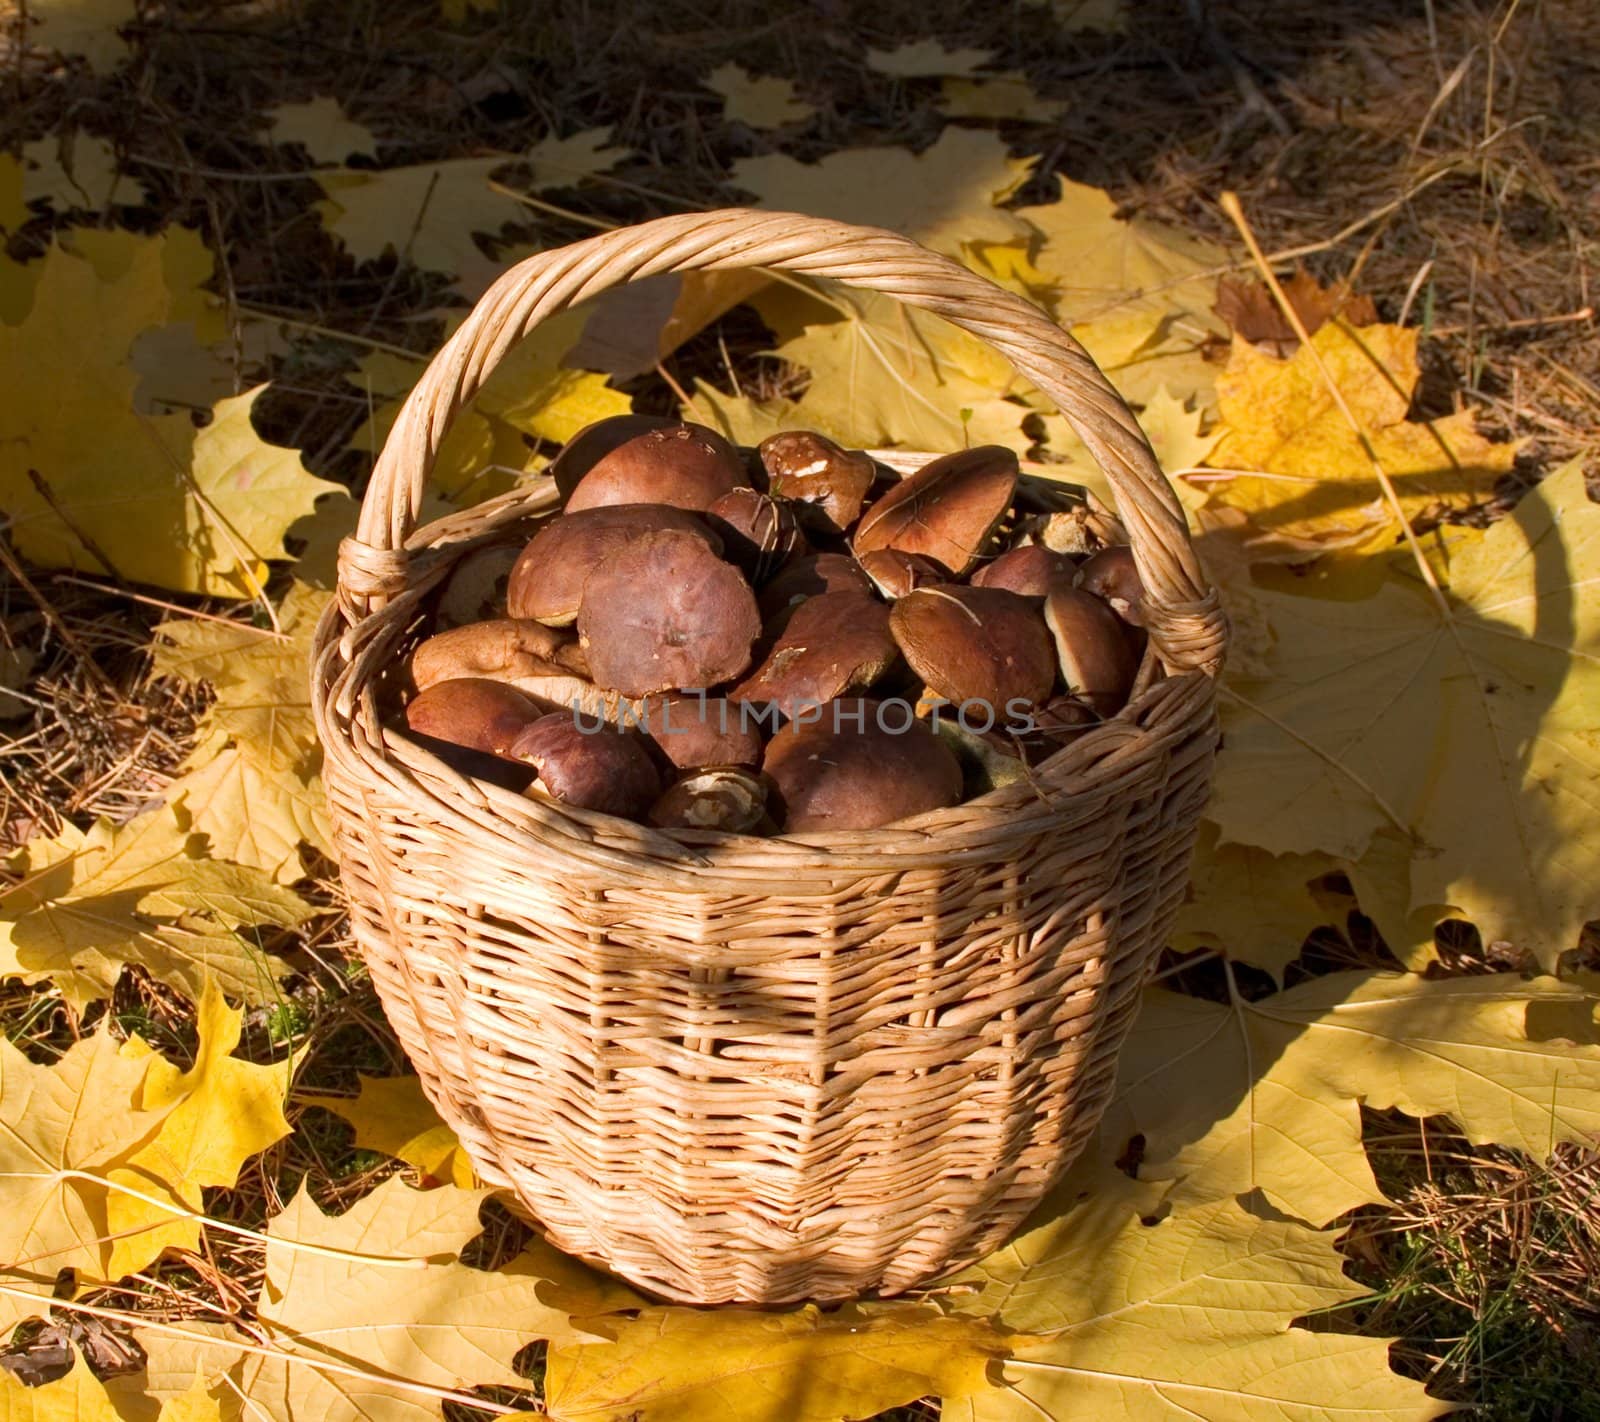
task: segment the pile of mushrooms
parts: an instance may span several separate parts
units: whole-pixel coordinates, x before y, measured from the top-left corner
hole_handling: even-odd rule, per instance
[[[1080,519],[1017,513],[1017,458],[993,445],[941,456],[902,481],[868,456],[806,431],[783,432],[744,452],[701,425],[629,414],[590,425],[550,465],[564,508],[519,549],[486,547],[461,562],[439,596],[437,630],[409,659],[405,730],[458,771],[533,796],[672,829],[762,834],[865,830],[954,804],[1009,780],[1121,709],[1130,695],[1145,647],[1140,576],[1125,544],[1097,546]]]

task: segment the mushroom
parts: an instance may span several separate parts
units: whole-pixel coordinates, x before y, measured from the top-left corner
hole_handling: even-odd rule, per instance
[[[1143,604],[1145,591],[1136,565],[1131,547],[1127,545],[1115,545],[1103,548],[1087,559],[1077,571],[1075,584],[1105,600],[1115,613],[1131,626],[1145,627]]]
[[[755,586],[763,583],[805,545],[789,505],[751,488],[736,488],[718,498],[706,512],[707,521],[722,540],[725,558],[739,566]]]
[[[760,764],[763,742],[758,721],[745,708],[721,697],[692,694],[647,697],[640,705],[636,725],[667,761],[681,770],[707,766],[755,766]]]
[[[933,558],[907,553],[895,548],[883,548],[870,551],[858,559],[859,565],[880,594],[892,601],[920,586],[951,581],[951,572]]]
[[[682,531],[663,531],[637,538],[603,560],[585,584],[577,625],[595,684],[633,697],[670,690],[706,688],[739,676],[748,668],[761,626],[754,595],[737,569],[719,559],[699,536]]]
[[[965,575],[1010,506],[1020,471],[1015,454],[1000,446],[982,446],[937,458],[893,488],[869,508],[858,523],[852,546],[858,558],[876,549],[890,547],[936,559],[959,577]]]
[[[714,553],[721,550],[721,541],[700,518],[687,511],[664,504],[629,504],[596,508],[558,517],[543,526],[522,551],[511,572],[507,589],[507,607],[511,617],[536,620],[552,626],[569,626],[576,620],[586,580],[603,559],[638,538],[670,529],[698,536]]]
[[[1019,754],[1028,765],[1039,763],[1102,722],[1103,718],[1087,704],[1070,695],[1055,696],[1011,724],[998,727],[985,737],[990,743],[1013,755]]]
[[[779,629],[785,616],[793,607],[806,599],[837,591],[853,591],[869,595],[874,587],[855,559],[840,553],[824,553],[799,557],[788,564],[761,590],[758,604],[763,621],[769,633]]]
[[[767,817],[767,786],[763,780],[743,770],[732,767],[712,767],[685,775],[672,784],[649,809],[650,823],[665,828],[711,830],[732,833],[749,833],[759,828]]]
[[[630,413],[599,420],[583,428],[566,443],[544,471],[552,477],[563,500],[569,499],[577,485],[601,460],[626,443],[652,431],[669,427],[676,422],[666,417]]]
[[[1124,633],[1123,624],[1105,601],[1085,589],[1059,583],[1046,598],[1043,615],[1053,638],[1066,689],[1103,717],[1114,715],[1124,705],[1137,673],[1137,661]]]
[[[435,624],[441,631],[504,615],[509,577],[521,551],[519,546],[500,544],[476,550],[462,558],[450,575],[440,596]]]
[[[437,682],[411,700],[405,709],[405,722],[413,738],[461,774],[487,780],[520,791],[529,777],[502,759],[517,736],[544,713],[526,694],[503,682],[478,678],[463,678]]]
[[[899,655],[890,627],[889,609],[867,593],[844,591],[820,595],[799,604],[759,667],[729,692],[730,701],[775,704],[784,717],[793,717],[799,710],[834,700],[849,691],[860,691],[884,674]]]
[[[1025,704],[1046,700],[1054,683],[1056,666],[1050,636],[1036,608],[1027,599],[1006,590],[946,584],[918,588],[895,603],[891,613],[891,630],[905,658],[935,693],[963,707],[975,702],[987,708],[995,723],[1014,713],[1014,703]]]
[[[789,723],[769,741],[762,768],[773,784],[784,830],[793,833],[868,830],[958,802],[962,793],[962,771],[954,755],[927,725],[913,718],[908,705],[856,699],[828,702],[815,717]]]
[[[1032,598],[1044,598],[1055,581],[1064,580],[1071,582],[1077,561],[1069,555],[1055,552],[1043,546],[1029,544],[1011,549],[985,565],[972,575],[970,582],[973,587],[999,588]]]
[[[538,621],[511,619],[478,622],[437,633],[419,645],[410,658],[411,683],[420,691],[445,680],[467,678],[512,679],[546,670],[573,641]]]
[[[603,506],[644,503],[667,504],[694,511],[704,511],[724,493],[747,482],[739,452],[714,431],[700,424],[674,423],[654,428],[621,442],[597,459],[574,487],[565,504],[568,514]]]
[[[770,436],[759,445],[758,453],[769,479],[770,493],[801,505],[802,519],[825,535],[843,535],[858,517],[878,471],[872,459],[860,451],[848,451],[822,435],[807,431],[787,431]]]
[[[527,725],[509,747],[509,756],[533,767],[538,777],[526,793],[541,791],[566,804],[628,818],[640,817],[661,793],[660,777],[638,738],[609,727],[585,727],[577,717],[552,712]]]

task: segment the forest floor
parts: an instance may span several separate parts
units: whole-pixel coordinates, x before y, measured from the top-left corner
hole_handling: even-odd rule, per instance
[[[609,175],[529,211],[502,248],[558,245],[599,226],[740,201],[726,174],[735,159],[777,150],[806,161],[849,147],[929,145],[940,131],[935,78],[888,79],[863,67],[862,52],[927,38],[986,51],[1064,109],[1046,122],[1001,125],[1015,152],[1040,158],[1016,203],[1049,200],[1059,174],[1108,189],[1127,212],[1149,215],[1226,244],[1237,241],[1218,196],[1234,190],[1266,251],[1370,295],[1383,319],[1423,325],[1423,413],[1476,405],[1486,429],[1532,440],[1526,465],[1535,471],[1575,452],[1600,429],[1600,335],[1592,279],[1600,227],[1600,12],[1587,0],[1511,0],[1510,4],[1211,0],[1202,30],[1182,0],[1130,1],[1122,32],[1075,28],[1070,3],[818,0],[790,7],[726,0],[593,0],[505,5],[446,27],[430,0],[317,4],[216,2],[144,7],[130,62],[104,76],[0,54],[0,151],[69,127],[104,136],[150,198],[120,220],[152,230],[174,221],[199,229],[216,255],[230,317],[236,390],[273,379],[257,425],[268,438],[300,448],[310,469],[360,492],[368,464],[348,443],[370,412],[343,377],[355,355],[389,346],[426,353],[439,343],[445,282],[393,257],[356,264],[313,214],[319,187],[261,135],[264,109],[317,95],[338,95],[347,115],[381,132],[384,166],[524,150],[540,138],[608,124],[632,156]],[[1394,1364],[1483,1419],[1600,1419],[1600,1161],[1568,1149],[1547,1165],[1463,1140],[1443,1122],[1372,1113],[1367,1148],[1394,1207],[1360,1211],[1344,1246],[1372,1296],[1338,1323],[1397,1338]],[[204,694],[150,672],[149,634],[166,607],[92,578],[0,573],[6,611],[46,605],[55,636],[32,684],[41,700],[29,720],[11,723],[0,849],[96,813],[123,819],[158,793],[187,753]],[[286,1002],[247,1021],[264,1046],[292,1037],[311,1047],[307,1091],[349,1087],[357,1071],[396,1072],[403,1058],[368,986],[346,966],[351,952],[331,872],[324,865],[321,914],[286,944],[303,972]],[[327,1115],[264,1161],[239,1189],[274,1198],[308,1175],[327,1199],[362,1193],[392,1163],[353,1147],[348,1129]],[[727,120],[701,80],[726,62],[792,78],[816,116],[777,137]],[[759,383],[769,334],[743,309],[680,350],[668,364],[678,386],[731,369]],[[146,976],[128,972],[109,1009],[156,1044],[185,1038],[187,1005]],[[13,1041],[64,1041],[82,1028],[46,990],[9,983],[0,993],[0,1017]],[[1357,922],[1302,960],[1340,967],[1389,961]],[[1488,971],[1498,950],[1469,939],[1444,945],[1450,971]],[[625,385],[643,407],[670,405],[670,389],[652,374]],[[50,240],[38,224],[16,241],[23,256]]]

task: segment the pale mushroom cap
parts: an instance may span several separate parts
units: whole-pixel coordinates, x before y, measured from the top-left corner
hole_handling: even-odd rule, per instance
[[[655,428],[617,445],[595,462],[577,484],[565,504],[568,513],[609,505],[645,503],[667,504],[693,511],[704,511],[722,495],[746,484],[744,467],[737,450],[712,429],[694,423],[676,423]]]
[[[709,830],[730,833],[751,833],[766,819],[767,785],[761,778],[741,769],[730,767],[715,767],[689,773],[670,785],[649,810],[649,822],[663,828]]]
[[[738,570],[715,556],[703,540],[689,533],[666,531],[636,539],[601,562],[587,582],[577,624],[595,685],[635,697],[671,690],[709,688],[741,675],[750,665],[753,645],[762,628],[753,592]]]
[[[665,504],[608,505],[560,516],[547,523],[526,545],[511,572],[507,588],[507,608],[513,618],[532,619],[557,627],[570,626],[576,619],[587,579],[604,559],[637,538],[671,529],[699,536],[714,553],[721,550],[721,541],[702,519],[688,511]]]
[[[480,549],[463,557],[449,576],[440,595],[436,625],[442,631],[505,615],[508,581],[522,549],[510,544],[501,544]]]
[[[1013,702],[1037,702],[1047,698],[1055,682],[1056,662],[1050,635],[1036,607],[1023,597],[1006,590],[946,584],[916,589],[893,605],[890,627],[905,658],[932,690],[954,703],[985,703],[999,720]]]
[[[897,485],[871,506],[861,518],[853,538],[853,548],[858,558],[876,549],[890,547],[936,559],[959,577],[967,573],[1011,505],[1020,471],[1016,455],[1000,446],[982,446],[937,458]]]
[[[464,678],[483,678],[506,680],[543,671],[571,639],[535,620],[497,619],[460,626],[434,635],[418,645],[410,660],[412,684],[420,691],[442,681]]]
[[[864,700],[842,700],[820,707],[817,720],[783,727],[768,744],[762,768],[772,782],[783,829],[791,834],[872,829],[959,802],[962,794],[962,771],[952,751],[923,723],[910,718],[889,717],[880,725],[880,703]]]
[[[844,591],[817,596],[799,604],[760,666],[728,693],[733,702],[774,703],[786,717],[798,706],[814,706],[865,688],[884,674],[899,656],[891,631],[889,608],[866,593]]]
[[[641,817],[661,792],[660,777],[638,738],[612,728],[581,725],[577,718],[557,711],[526,726],[509,748],[508,755],[535,768],[538,777],[535,788],[566,804],[628,818]]]
[[[866,453],[846,450],[828,438],[810,431],[785,431],[766,438],[759,447],[759,456],[768,476],[770,493],[802,504],[819,531],[834,535],[845,534],[858,517],[877,475],[877,467]]]
[[[1052,585],[1059,580],[1071,581],[1076,569],[1076,560],[1069,555],[1058,553],[1040,545],[1028,544],[1011,549],[978,569],[970,579],[971,586],[1003,589],[1029,598],[1044,598]]]
[[[1045,602],[1044,617],[1054,641],[1065,687],[1103,716],[1111,716],[1124,705],[1137,673],[1137,662],[1119,618],[1103,600],[1083,588],[1057,584]]]
[[[1136,627],[1143,627],[1145,623],[1143,604],[1145,592],[1130,545],[1114,545],[1102,549],[1088,558],[1077,571],[1076,584],[1106,601],[1113,611],[1126,622]]]

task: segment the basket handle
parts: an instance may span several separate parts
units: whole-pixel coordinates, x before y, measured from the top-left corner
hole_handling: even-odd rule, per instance
[[[506,353],[543,320],[622,282],[662,273],[758,267],[789,271],[877,291],[944,318],[995,348],[1055,404],[1109,478],[1146,589],[1148,630],[1168,665],[1216,674],[1225,649],[1227,621],[1193,551],[1182,510],[1133,414],[1081,345],[1035,306],[953,261],[895,233],[797,214],[736,208],[669,216],[598,235],[527,258],[500,276],[433,360],[406,401],[377,460],[354,537],[342,542],[339,560],[340,604],[351,625],[407,588],[406,541],[415,526],[427,478],[454,416],[469,403]]]

